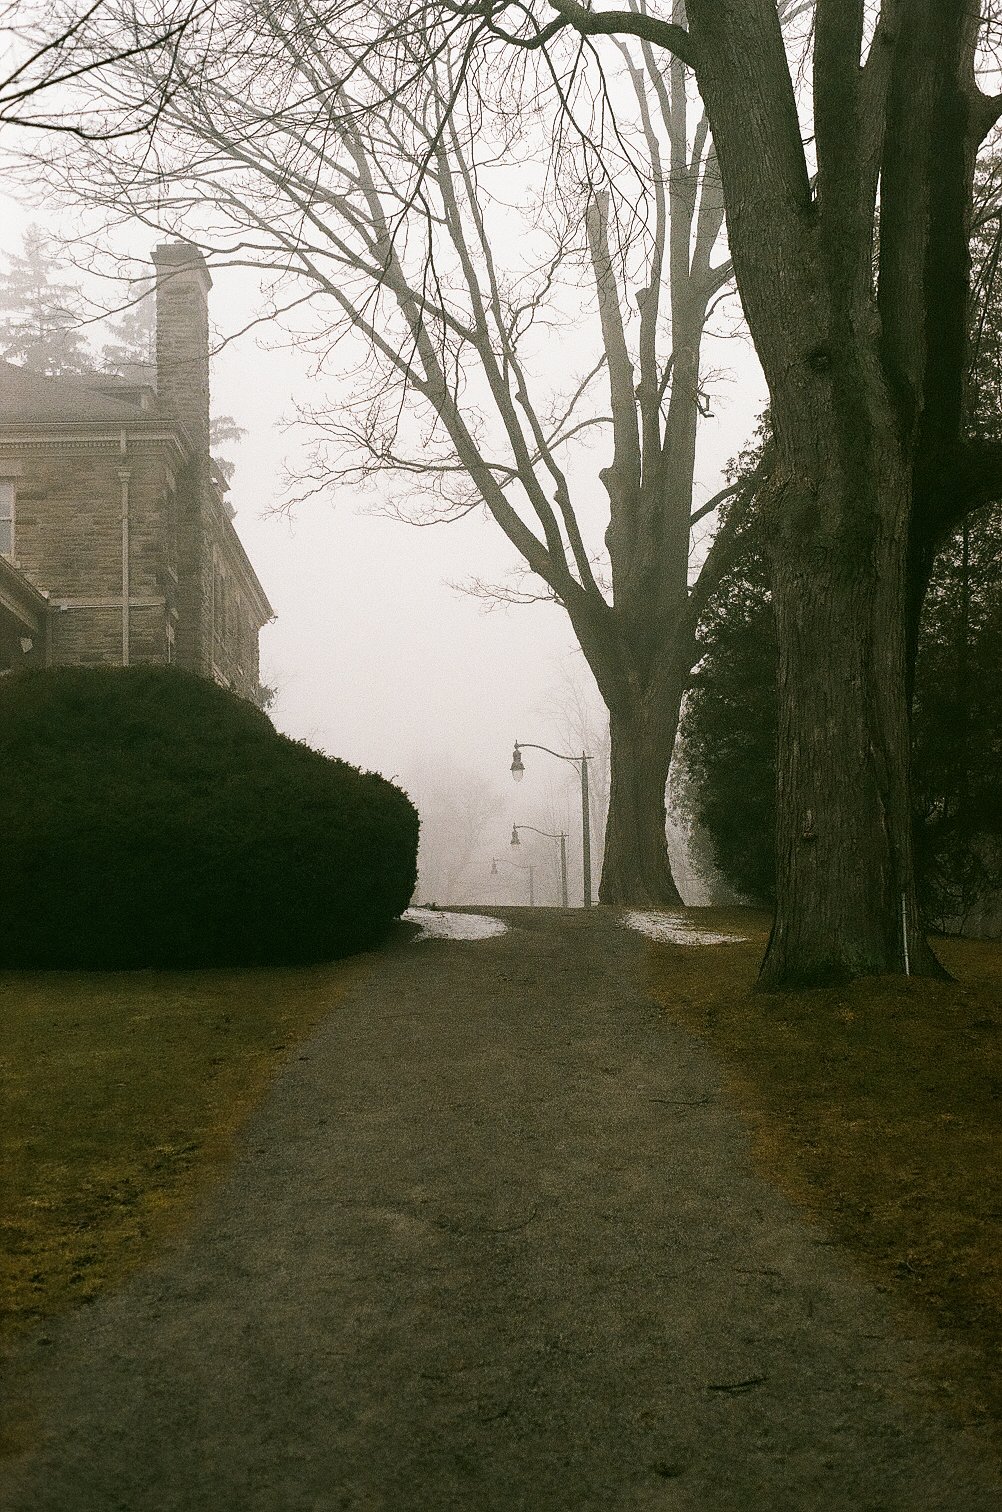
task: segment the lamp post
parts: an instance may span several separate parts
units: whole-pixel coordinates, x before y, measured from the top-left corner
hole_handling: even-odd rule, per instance
[[[514,869],[528,873],[529,887],[529,907],[535,907],[534,881],[534,867],[531,862],[525,866],[521,866],[511,861],[502,860],[501,864],[510,866]],[[492,859],[491,876],[498,876],[498,858],[494,857]]]
[[[561,896],[562,907],[568,908],[567,866],[566,861],[566,836],[564,832],[557,834],[540,830],[534,826],[524,825],[513,825],[511,845],[516,846],[520,845],[519,834],[520,829],[528,830],[548,838],[558,839],[560,843]]]
[[[592,906],[588,762],[590,758],[584,752],[579,758],[559,753],[545,746],[534,743],[515,741],[511,770],[513,780],[517,783],[523,779],[525,769],[522,760],[522,749],[538,749],[575,766],[580,771],[582,810],[582,849],[583,901],[586,908]]]

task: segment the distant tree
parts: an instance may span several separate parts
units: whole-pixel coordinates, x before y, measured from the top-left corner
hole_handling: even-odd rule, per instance
[[[926,913],[940,928],[961,927],[973,916],[996,912],[1002,891],[1002,804],[998,780],[1002,760],[1002,507],[992,504],[967,519],[935,563],[926,597],[917,651],[913,727],[917,863]],[[971,435],[988,444],[1002,441],[1002,281],[998,278],[1002,244],[1002,159],[992,157],[977,174],[972,240],[973,286],[976,298],[967,391]]]
[[[107,322],[110,339],[105,341],[101,349],[101,365],[105,372],[130,376],[138,369],[150,369],[155,363],[155,299],[152,279],[144,279],[133,284],[129,291],[126,302]]]
[[[609,805],[611,762],[611,735],[608,711],[587,671],[578,663],[569,662],[555,685],[549,689],[539,713],[558,733],[558,745],[568,754],[588,753],[589,757],[590,824],[593,835],[598,836],[604,832]],[[564,781],[570,777],[574,785],[574,826],[580,825],[576,778],[571,767],[565,767]],[[560,819],[561,810],[551,801],[552,813],[545,817],[545,827],[553,827],[548,821]],[[593,880],[597,887],[601,866],[601,859],[596,868],[593,856]],[[565,827],[570,822],[565,814],[559,827]]]
[[[7,254],[7,266],[0,276],[0,355],[37,373],[57,376],[87,372],[93,365],[85,334],[85,302],[78,286],[60,277],[45,238],[39,227],[32,224],[24,234],[22,252]]]
[[[239,425],[231,415],[214,415],[210,421],[209,438],[213,460],[227,482],[231,480],[236,469],[236,463],[216,449],[241,441],[247,434],[246,428]]]
[[[486,869],[490,863],[491,827],[504,808],[500,792],[478,773],[442,757],[417,764],[404,783],[420,812],[421,826],[418,859],[418,897],[422,902],[452,903],[482,900],[486,884]]]

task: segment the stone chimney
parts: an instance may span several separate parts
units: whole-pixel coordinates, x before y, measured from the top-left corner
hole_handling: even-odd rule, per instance
[[[202,253],[190,243],[182,241],[157,245],[151,257],[156,269],[156,362],[158,403],[178,420],[191,444],[200,469],[209,467],[209,338],[207,297],[212,281]]]
[[[177,423],[192,449],[188,461],[177,477],[177,614],[175,653],[178,664],[211,676],[213,649],[213,604],[212,503],[209,443],[209,340],[207,299],[212,280],[200,250],[184,241],[158,245],[151,256],[156,269],[156,358],[158,406]]]

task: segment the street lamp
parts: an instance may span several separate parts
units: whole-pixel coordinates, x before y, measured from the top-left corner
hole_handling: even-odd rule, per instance
[[[585,907],[592,907],[588,765],[589,757],[585,752],[579,757],[570,756],[536,743],[515,741],[512,764],[510,770],[515,783],[521,782],[525,771],[522,756],[522,748],[541,750],[557,758],[570,763],[579,769],[581,782],[582,816],[582,849],[583,899]]]
[[[513,825],[511,845],[517,847],[520,843],[518,831],[522,829],[529,830],[537,834],[550,838],[558,839],[560,843],[561,892],[561,901],[564,908],[568,908],[568,898],[566,852],[566,835],[563,831],[556,834],[539,830],[534,826],[524,825]]]
[[[521,866],[511,861],[502,860],[501,864],[509,866],[513,869],[528,873],[529,887],[529,907],[535,907],[534,879],[534,867],[531,862],[526,866]],[[491,876],[498,876],[498,858],[494,857],[492,859]]]

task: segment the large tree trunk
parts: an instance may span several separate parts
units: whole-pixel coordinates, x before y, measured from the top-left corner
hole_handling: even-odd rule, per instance
[[[783,34],[784,7],[771,0],[685,0],[668,22],[643,14],[557,5],[584,36],[614,27],[663,47],[693,67],[716,147],[735,274],[749,326],[769,388],[778,459],[773,506],[773,590],[781,652],[778,778],[778,910],[762,979],[769,986],[831,981],[873,972],[932,972],[936,965],[918,927],[914,897],[908,771],[907,619],[917,622],[923,558],[933,547],[942,512],[912,521],[912,484],[927,498],[924,475],[953,471],[961,440],[969,278],[967,247],[974,151],[1002,116],[1002,97],[981,93],[975,68],[982,5],[919,0],[902,7],[882,6],[868,49],[865,5],[819,0],[813,8],[813,172],[803,145],[803,113]],[[914,523],[911,602],[906,589],[906,552]]]
[[[788,476],[775,507],[782,522],[773,555],[772,576],[780,653],[777,819],[777,901],[775,923],[761,974],[762,985],[770,988],[833,984],[860,975],[886,973],[930,974],[939,970],[919,925],[914,891],[909,780],[909,726],[906,689],[907,528],[911,475],[884,417],[880,396],[869,406],[857,368],[852,399],[859,425],[855,455],[850,434],[836,423],[815,434],[810,478]],[[864,434],[876,444],[859,445]]]
[[[610,711],[610,795],[599,900],[603,903],[653,907],[679,907],[681,898],[671,872],[666,843],[666,788],[680,701],[650,695],[616,700]]]

